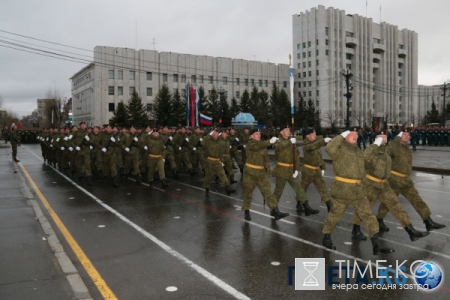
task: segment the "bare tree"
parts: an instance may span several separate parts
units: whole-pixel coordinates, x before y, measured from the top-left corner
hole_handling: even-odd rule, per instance
[[[67,103],[67,98],[64,98],[59,91],[55,89],[53,90],[49,89],[46,94],[46,98],[48,99],[47,104],[46,102],[45,116],[49,123],[52,128],[59,128],[63,120],[67,118],[68,112],[64,109]]]
[[[366,123],[365,125],[371,127],[373,126],[374,116],[373,112],[371,109],[366,112],[365,124]]]
[[[354,112],[353,110],[355,120],[358,122],[358,126],[360,126],[360,127],[364,125],[365,117],[364,113],[362,112],[364,111],[359,110],[355,110]]]
[[[334,110],[330,109],[322,116],[324,122],[329,125],[332,131],[338,126],[342,116],[338,110]]]

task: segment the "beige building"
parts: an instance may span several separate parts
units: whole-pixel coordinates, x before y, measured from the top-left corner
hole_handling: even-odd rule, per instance
[[[227,96],[228,102],[233,98],[239,99],[245,90],[250,91],[255,86],[270,93],[273,83],[289,92],[289,66],[285,64],[278,64],[248,60],[185,54],[169,52],[159,52],[151,50],[137,50],[132,49],[97,46],[94,50],[94,61],[71,77],[72,85],[72,107],[74,124],[84,120],[90,125],[98,125],[107,124],[117,106],[120,101],[127,103],[135,89],[140,96],[148,111],[151,112],[154,99],[163,83],[167,84],[171,92],[177,90],[184,96],[187,83],[204,87],[206,92],[214,88],[223,91]]]

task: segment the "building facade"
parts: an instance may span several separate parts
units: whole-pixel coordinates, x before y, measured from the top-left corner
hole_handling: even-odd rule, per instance
[[[71,77],[72,85],[72,108],[74,125],[83,120],[90,125],[102,125],[108,123],[120,101],[127,103],[133,91],[138,93],[151,116],[152,107],[154,99],[163,84],[167,84],[173,94],[177,89],[183,97],[185,94],[186,84],[191,84],[203,87],[206,92],[214,88],[227,96],[228,102],[233,98],[239,99],[245,90],[251,91],[254,86],[269,93],[274,84],[281,89],[289,90],[289,65],[228,58],[143,50],[97,46],[94,50],[94,61]]]
[[[353,75],[351,79],[352,96],[349,107],[351,126],[370,125],[375,118],[385,122],[407,124],[411,122],[411,117],[419,112],[418,81],[418,33],[405,29],[399,30],[397,26],[385,23],[377,24],[371,19],[330,7],[319,6],[308,11],[293,15],[293,40],[294,68],[296,68],[295,91],[297,97],[303,97],[307,102],[310,98],[322,113],[324,127],[337,120],[342,127],[345,123],[347,106],[347,100],[344,96],[347,90],[344,74],[349,70]]]

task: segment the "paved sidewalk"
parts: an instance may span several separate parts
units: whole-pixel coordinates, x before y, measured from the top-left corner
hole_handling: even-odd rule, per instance
[[[0,300],[15,299],[45,300],[52,299],[82,299],[90,298],[87,290],[83,290],[84,283],[77,282],[79,277],[74,267],[73,270],[76,278],[71,274],[67,273],[67,266],[61,267],[61,253],[57,253],[54,246],[56,237],[51,229],[44,232],[43,226],[49,225],[34,197],[27,187],[18,165],[12,161],[10,144],[5,145],[2,140],[0,147],[0,275]],[[53,239],[53,247],[48,243]],[[71,266],[71,261],[66,260]],[[50,230],[54,234],[49,234]]]

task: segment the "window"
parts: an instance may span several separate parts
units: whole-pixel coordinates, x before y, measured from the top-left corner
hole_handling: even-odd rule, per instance
[[[108,103],[108,111],[110,112],[114,112],[115,110],[115,103]]]
[[[262,80],[258,80],[258,86],[261,87],[262,87]]]
[[[312,91],[308,91],[308,96],[311,97],[312,95]]]
[[[301,82],[298,82],[298,87],[301,88]]]
[[[308,51],[308,57],[311,57],[311,51]]]
[[[240,93],[241,92],[237,91],[235,93],[235,98],[238,99],[240,98]]]
[[[254,79],[251,79],[251,86],[255,86]]]
[[[352,54],[346,54],[346,59],[351,60],[352,58]]]
[[[302,93],[300,92],[298,92],[298,97],[301,98],[302,97]]]
[[[307,88],[306,87],[307,83],[305,80],[303,83],[303,87]]]
[[[306,76],[306,72],[303,72],[303,78],[307,77]]]
[[[213,76],[209,76],[209,84],[213,84]]]
[[[264,86],[267,87],[268,87],[268,80],[265,80],[264,82]]]
[[[308,81],[308,86],[311,87],[312,85],[312,81]]]
[[[381,44],[381,39],[375,38],[373,38],[373,42],[376,43]]]
[[[152,79],[152,72],[146,72],[146,79],[147,81],[151,81]]]
[[[114,86],[109,86],[108,89],[108,95],[114,95]]]
[[[303,97],[306,97],[306,91],[303,91]]]
[[[272,84],[272,86],[276,86],[276,81],[273,81]]]
[[[316,60],[316,66],[319,66],[319,60]]]
[[[327,38],[325,41],[325,45],[329,46],[327,45],[329,45],[329,40]]]
[[[181,89],[181,95],[185,96],[186,94],[186,89]]]
[[[153,96],[152,88],[148,87],[150,88],[147,88],[147,96]]]
[[[129,71],[129,79],[131,80],[135,80],[135,71]]]
[[[118,95],[121,96],[123,95],[123,86],[118,86]]]
[[[404,49],[404,45],[400,44],[399,45],[399,49]]]
[[[325,50],[325,55],[328,56],[329,54],[329,50]]]
[[[247,86],[248,86],[248,79],[245,79],[244,81],[244,85]]]
[[[301,73],[298,73],[298,78],[301,78]]]
[[[149,112],[153,111],[153,104],[149,103],[148,105],[147,103],[147,111]]]
[[[196,83],[196,75],[191,75],[191,83]]]
[[[312,75],[311,76],[312,72],[310,71],[308,71],[308,77],[311,77]]]
[[[351,64],[346,64],[346,68],[350,70],[351,70],[351,66],[352,68]]]
[[[306,48],[306,42],[303,42],[302,46],[303,44],[303,48]]]
[[[306,58],[306,52],[303,52],[303,58]]]
[[[300,64],[299,62],[297,68],[300,69]]]
[[[311,61],[308,61],[308,67],[311,67]]]
[[[319,90],[316,90],[316,96],[319,96]]]
[[[316,70],[316,76],[319,76],[319,70]]]
[[[238,78],[234,79],[236,80],[236,85],[239,86],[240,84],[240,79]]]
[[[129,92],[131,96],[135,91],[135,87],[131,87],[133,86],[129,87]]]
[[[178,74],[173,74],[173,82],[176,83],[178,82]]]
[[[118,70],[117,79],[122,80],[123,80],[123,71],[122,70]]]
[[[325,35],[328,36],[329,34],[329,28],[327,27],[325,27]]]
[[[203,75],[199,75],[199,80],[202,85],[204,82],[204,76]]]
[[[167,73],[163,73],[163,82],[168,82],[168,74]]]
[[[316,45],[319,45],[319,39],[316,39]]]
[[[300,48],[300,44],[297,44],[297,50],[301,49]]]
[[[222,79],[224,85],[227,85],[227,77],[223,77],[223,81]]]
[[[109,70],[108,73],[108,79],[114,79],[114,70]]]
[[[306,62],[303,62],[303,68],[306,68]]]
[[[308,41],[308,48],[311,47],[311,41]]]
[[[319,50],[317,48],[316,52],[316,56],[319,56]]]
[[[398,72],[398,76],[401,77],[402,76],[402,72]]]
[[[187,75],[183,74],[181,76],[181,81],[182,83],[186,83],[186,76]]]
[[[301,58],[301,54],[299,53],[297,53],[297,59],[300,59]]]
[[[283,81],[283,88],[287,88],[287,81]]]

